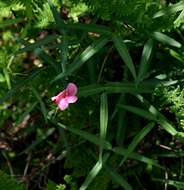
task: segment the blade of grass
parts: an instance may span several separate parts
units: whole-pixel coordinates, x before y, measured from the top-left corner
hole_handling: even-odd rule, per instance
[[[109,38],[107,37],[102,37],[96,41],[91,45],[87,48],[78,56],[76,58],[73,62],[73,63],[70,64],[66,72],[62,73],[61,73],[55,77],[53,81],[51,82],[57,81],[57,80],[72,74],[72,73],[78,69],[87,61],[93,56],[97,53],[106,45],[109,40]]]
[[[119,105],[119,107],[120,107],[138,115],[149,120],[155,121],[156,122],[160,124],[163,129],[167,131],[167,132],[173,136],[179,135],[177,136],[182,136],[183,134],[180,135],[179,132],[177,132],[175,128],[167,121],[165,117],[152,106],[151,105],[149,111],[139,108],[132,106],[123,105]],[[155,109],[154,110],[152,113],[151,109]]]
[[[96,33],[110,35],[111,33],[111,32],[108,27],[102,26],[103,25],[92,24],[88,24],[76,23],[74,24],[62,24],[62,26],[64,29],[77,30],[81,30],[87,32],[94,32]]]
[[[67,60],[68,50],[68,44],[67,35],[65,31],[63,31],[62,42],[63,40],[62,45],[61,47],[60,45],[61,53],[61,62],[62,72],[65,73],[66,71]]]
[[[32,91],[35,96],[40,104],[41,108],[41,111],[44,117],[45,122],[47,123],[47,110],[45,104],[42,100],[42,98],[37,91],[32,85],[31,87]]]
[[[76,23],[74,24],[65,24],[63,20],[61,18],[59,13],[56,8],[51,2],[50,0],[49,1],[49,5],[51,9],[53,15],[56,23],[56,27],[61,31],[61,29],[64,30],[62,29],[66,30],[67,29],[72,31],[73,32],[75,30],[80,30],[88,32],[94,32],[104,34],[109,34],[107,35],[111,34],[111,32],[108,27],[102,26],[103,25],[89,24]]]
[[[182,1],[179,2],[169,7],[159,11],[158,12],[154,14],[153,18],[157,18],[163,16],[167,16],[171,14],[174,14],[178,12],[183,10],[184,8],[184,2]]]
[[[8,89],[10,90],[11,89],[11,85],[10,76],[8,70],[5,68],[3,68],[4,77],[6,81]]]
[[[119,166],[123,165],[123,164],[127,159],[129,156],[134,150],[143,138],[153,129],[154,125],[154,123],[152,122],[147,125],[141,130],[140,131],[134,138],[130,144],[129,144],[128,148],[124,157],[120,163]]]
[[[96,94],[103,93],[101,92],[112,93],[134,93],[132,94],[141,93],[139,94],[145,93],[149,93],[153,92],[153,89],[157,86],[159,85],[155,84],[154,84],[143,82],[136,86],[134,82],[126,82],[122,83],[118,82],[110,82],[112,83],[103,84],[99,84],[89,85],[84,87],[80,87],[79,90],[78,96],[90,96]]]
[[[149,112],[152,114],[158,119],[156,120],[155,121],[160,124],[163,129],[164,129],[173,136],[179,135],[178,136],[178,137],[180,136],[179,132],[176,131],[175,127],[172,126],[167,120],[164,116],[163,114],[162,114],[152,105],[144,98],[142,97],[144,96],[139,95],[137,96],[136,96],[143,105],[147,107],[146,108],[150,111]],[[183,134],[182,132],[181,137]]]
[[[157,121],[158,120],[157,116],[152,114],[152,113],[148,111],[137,107],[125,105],[118,105],[118,107],[122,108],[128,111],[136,114],[140,116],[149,120]]]
[[[179,27],[181,19],[183,19],[184,15],[184,7],[183,5],[183,9],[179,15],[174,22],[174,25],[178,26],[176,25],[178,25]]]
[[[122,36],[116,35],[114,34],[112,38],[113,41],[116,48],[119,53],[119,54],[124,61],[127,66],[128,67],[130,71],[133,76],[134,79],[136,79],[137,75],[136,77],[136,73],[134,65],[130,55],[126,46],[124,43],[122,38],[120,37]]]
[[[14,24],[17,24],[23,21],[23,18],[17,18],[13,19],[9,19],[4,21],[0,23],[0,29],[10,26]]]
[[[100,161],[97,162],[89,173],[84,182],[79,189],[80,190],[86,190],[91,182],[92,182],[97,175],[100,171],[101,170],[103,165],[107,160],[110,154],[105,154],[103,157],[102,162]]]
[[[85,131],[83,131],[79,129],[67,126],[64,125],[60,123],[56,123],[53,121],[51,121],[59,127],[64,128],[62,129],[68,130],[74,134],[79,136],[91,142],[96,145],[100,146],[101,144],[100,138],[96,135],[91,134]],[[111,144],[107,141],[105,141],[104,144],[104,148],[107,149],[111,149]]]
[[[132,159],[136,160],[140,162],[146,163],[148,165],[152,165],[159,168],[164,169],[166,169],[160,165],[159,165],[157,161],[150,158],[144,156],[137,153],[132,152],[131,154],[130,152],[129,158]],[[127,154],[127,149],[125,149],[121,147],[116,147],[111,150],[117,154],[124,156]]]
[[[152,34],[153,38],[162,43],[167,44],[174,47],[180,48],[182,46],[179,42],[172,38],[160,32],[155,32]]]
[[[163,183],[167,183],[167,184],[175,187],[181,189],[179,188],[183,189],[184,185],[184,182],[180,181],[170,180],[169,179],[167,180],[163,179],[153,178],[153,181],[157,181]]]
[[[138,79],[137,79],[139,83],[142,79],[144,79],[148,66],[151,60],[151,56],[153,47],[153,40],[151,39],[150,38],[144,46],[141,58],[139,69],[138,75]]]
[[[102,157],[104,145],[106,137],[107,130],[108,120],[108,109],[107,96],[104,92],[101,96],[100,101],[101,99],[100,110],[100,142],[101,140],[100,147],[99,160],[102,160]]]
[[[25,52],[29,51],[33,51],[37,48],[41,48],[40,47],[48,44],[52,42],[58,38],[58,35],[51,35],[47,36],[44,38],[38,41],[35,41],[37,42],[30,44],[32,43],[27,44],[24,48],[20,49],[15,53],[18,53],[16,54]]]
[[[6,100],[11,97],[22,87],[26,85],[30,82],[37,76],[41,73],[42,70],[43,72],[43,69],[42,69],[35,71],[29,74],[29,77],[25,78],[21,80],[19,81],[21,82],[16,82],[18,83],[14,85],[11,90],[8,91],[4,96],[0,98],[0,104]]]
[[[129,183],[125,180],[123,176],[114,171],[113,170],[113,169],[107,166],[105,166],[105,168],[110,175],[111,175],[112,179],[114,179],[115,183],[116,181],[117,183],[118,184],[123,188],[126,190],[132,190],[133,189]]]

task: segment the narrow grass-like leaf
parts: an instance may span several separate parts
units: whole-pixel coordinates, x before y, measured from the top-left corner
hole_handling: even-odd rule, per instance
[[[101,99],[100,110],[100,139],[101,143],[100,147],[99,160],[102,159],[103,150],[106,136],[107,131],[108,117],[108,109],[107,96],[104,92],[101,96],[100,101]]]
[[[155,84],[143,82],[137,85],[133,82],[126,82],[122,83],[118,82],[111,82],[113,83],[101,84],[89,85],[84,87],[80,87],[79,90],[78,96],[90,96],[96,94],[98,94],[103,92],[110,93],[130,93],[134,94],[138,93],[142,94],[143,93],[149,93],[153,92],[153,89],[157,86],[159,85]]]
[[[10,26],[14,24],[16,24],[23,21],[23,19],[21,18],[16,18],[14,19],[9,19],[4,21],[0,23],[0,29]]]
[[[154,115],[157,119],[156,121],[155,119],[156,122],[160,124],[163,129],[164,129],[169,133],[174,136],[178,135],[179,138],[181,132],[177,132],[175,128],[170,124],[164,116],[163,114],[162,114],[152,105],[144,98],[140,95],[137,96],[137,97],[142,103],[149,111],[150,113]],[[183,134],[182,132],[181,137]]]
[[[61,52],[61,60],[62,72],[65,73],[66,71],[67,60],[68,48],[68,44],[67,35],[65,31],[63,31],[63,36],[62,37],[63,43],[62,41],[62,46],[60,46]]]
[[[0,103],[4,102],[6,100],[12,96],[22,87],[26,85],[33,80],[36,76],[40,74],[42,70],[38,70],[32,73],[30,73],[29,77],[23,79],[19,82],[17,84],[16,83],[14,87],[12,87],[12,89],[7,92],[4,96],[0,98]]]
[[[151,109],[149,111],[139,108],[132,106],[123,105],[119,105],[119,107],[120,107],[127,110],[140,116],[149,120],[155,121],[156,122],[160,124],[162,128],[166,130],[169,133],[174,136],[179,135],[179,131],[178,133],[175,128],[168,122],[162,114],[155,109],[154,110],[152,113]],[[150,106],[150,108],[154,108],[151,106]]]
[[[136,73],[134,65],[130,55],[129,54],[128,50],[121,37],[122,36],[116,35],[114,34],[112,39],[113,39],[114,44],[116,48],[119,53],[119,54],[124,61],[127,66],[128,67],[130,71],[133,76],[134,79],[136,79]]]
[[[5,67],[3,70],[5,81],[6,79],[7,86],[9,90],[11,89],[11,85],[10,76],[7,69]]]
[[[175,27],[176,26],[179,26],[181,22],[180,23],[181,19],[183,22],[184,12],[184,7],[183,5],[183,9],[179,15],[174,22]]]
[[[92,182],[97,175],[100,171],[101,170],[103,165],[107,160],[109,156],[109,154],[105,154],[103,157],[102,163],[101,161],[98,161],[94,166],[90,172],[82,185],[79,189],[80,190],[86,190],[91,182]]]
[[[59,29],[59,25],[60,23],[64,24],[64,21],[62,20],[60,15],[56,8],[52,3],[51,0],[48,0],[48,3],[52,12],[54,19]],[[61,30],[62,32],[62,27],[58,30]]]
[[[160,32],[154,32],[152,35],[154,39],[158,40],[158,41],[171,46],[179,48],[182,46],[179,42],[172,38]]]
[[[144,156],[137,153],[132,152],[131,154],[130,152],[129,158],[131,159],[136,160],[140,162],[146,163],[148,165],[152,165],[159,168],[164,169],[164,167],[163,167],[160,165],[159,165],[157,161],[150,158]],[[127,149],[125,149],[121,147],[116,147],[111,150],[117,154],[124,156],[127,154]]]
[[[73,62],[73,63],[70,64],[66,72],[62,73],[61,73],[55,77],[53,81],[52,82],[56,81],[57,80],[72,74],[72,73],[78,69],[87,61],[93,56],[101,50],[109,40],[109,38],[107,37],[102,37],[96,41],[91,45],[87,48],[78,56],[76,58]]]
[[[100,111],[100,138],[103,140],[105,140],[107,131],[108,117],[108,109],[107,96],[104,92],[101,96],[101,100]]]
[[[62,27],[65,29],[75,30],[79,30],[87,32],[95,32],[100,34],[104,34],[108,35],[112,33],[111,32],[108,27],[102,26],[103,25],[91,24],[84,24],[80,23],[70,24],[65,24],[61,23]]]
[[[153,46],[153,40],[151,39],[150,38],[144,46],[141,59],[140,64],[138,75],[138,82],[142,80],[145,76],[143,75],[145,75],[149,64],[151,59],[151,57]]]
[[[134,150],[143,138],[153,129],[154,125],[154,123],[152,122],[150,123],[144,127],[144,128],[140,130],[138,134],[137,134],[129,145],[126,153],[120,164],[120,166],[124,163],[129,156]]]
[[[48,44],[52,42],[58,38],[58,35],[51,35],[47,36],[44,38],[40,40],[35,42],[36,43],[30,43],[23,48],[17,51],[16,53],[21,53],[29,51],[33,51],[37,48],[41,48],[40,47]]]
[[[165,183],[174,187],[175,187],[180,189],[177,190],[182,189],[184,188],[184,182],[182,181],[168,180],[170,179],[164,180],[166,179],[161,179],[153,178],[153,181],[157,181],[163,183]]]
[[[137,107],[125,105],[118,105],[119,107],[131,112],[136,114],[140,116],[149,120],[157,121],[158,119],[156,115],[154,115],[148,111]]]
[[[157,13],[154,14],[153,18],[157,18],[162,16],[166,16],[177,13],[178,12],[183,10],[184,8],[184,2],[182,1],[181,1],[177,3],[173,5],[172,5],[169,7],[157,12]]]
[[[168,158],[166,157],[171,158],[175,158],[184,157],[184,152],[182,151],[183,152],[178,151],[176,152],[166,153],[156,154],[156,156],[161,157],[165,157]]]
[[[112,179],[115,179],[113,180],[123,188],[126,190],[132,190],[133,189],[129,183],[125,180],[123,176],[114,171],[113,170],[113,169],[107,166],[105,166],[105,168],[110,175],[111,175]]]
[[[56,123],[52,121],[55,124],[59,127],[63,128],[64,129],[68,130],[74,134],[79,136],[99,146],[100,146],[101,143],[100,138],[96,135],[91,134],[85,131],[83,131],[79,129],[67,126],[64,125],[60,123]],[[105,141],[104,144],[104,148],[107,149],[111,149],[111,144],[107,141]]]
[[[91,24],[85,24],[79,23],[69,24],[65,24],[63,20],[61,19],[60,15],[57,10],[55,6],[50,2],[50,0],[49,1],[49,3],[50,7],[56,23],[56,29],[57,27],[60,31],[64,30],[68,29],[66,30],[71,30],[73,32],[75,30],[79,30],[87,32],[95,32],[100,34],[104,34],[108,35],[112,33],[111,32],[108,27],[102,26],[103,25]]]
[[[175,136],[179,134],[179,133],[167,120],[163,117],[159,118],[159,121],[158,121],[162,128],[164,129],[173,136]]]
[[[31,88],[33,93],[39,102],[41,107],[41,111],[44,117],[46,123],[47,121],[47,110],[44,102],[43,102],[41,97],[35,88],[32,86]]]

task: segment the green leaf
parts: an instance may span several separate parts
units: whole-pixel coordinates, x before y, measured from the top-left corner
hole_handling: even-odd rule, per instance
[[[138,96],[138,98],[147,108],[147,110],[141,108],[133,107],[135,106],[120,105],[118,106],[125,109],[140,116],[149,120],[155,121],[156,122],[160,124],[163,129],[167,131],[167,132],[173,136],[179,135],[178,136],[182,137],[183,133],[177,131],[167,120],[154,106],[149,104],[149,102],[145,100],[142,96]]]
[[[91,142],[92,142],[92,143],[97,145],[100,146],[101,144],[100,138],[96,135],[91,134],[85,131],[83,131],[79,129],[67,126],[64,125],[60,123],[56,123],[53,121],[52,121],[53,123],[57,125],[57,126],[70,131],[71,132]],[[111,144],[107,141],[105,141],[104,144],[104,148],[107,149],[111,149]]]
[[[170,185],[180,189],[183,189],[184,185],[184,182],[182,181],[178,181],[166,179],[163,179],[153,178],[153,181],[157,181],[162,183]]]
[[[123,176],[114,171],[109,167],[105,166],[105,168],[107,171],[111,176],[114,180],[118,184],[123,188],[126,190],[132,190],[133,189],[129,183],[125,180]]]
[[[60,15],[57,10],[55,6],[50,2],[50,0],[49,1],[49,4],[51,9],[56,23],[56,29],[57,27],[59,31],[68,30],[72,31],[72,32],[76,30],[81,30],[87,32],[93,32],[102,34],[106,34],[107,35],[111,34],[111,32],[108,27],[102,26],[103,25],[89,24],[76,23],[72,24],[65,24],[63,20],[61,19]]]
[[[81,187],[80,186],[79,190],[83,190],[87,189],[89,185],[94,179],[100,171],[102,169],[102,165],[106,162],[110,154],[105,154],[103,157],[102,162],[100,161],[97,162],[89,173]]]
[[[182,46],[179,42],[172,38],[160,32],[154,32],[152,35],[154,39],[155,39],[162,43],[175,47],[180,48]]]
[[[32,81],[36,76],[40,74],[43,69],[39,69],[41,70],[38,70],[29,74],[29,77],[23,79],[12,87],[13,88],[9,90],[4,96],[0,98],[0,103],[4,102],[6,100],[11,97],[22,87],[26,85]]]
[[[103,140],[105,140],[107,131],[108,117],[108,109],[107,96],[104,92],[101,96],[101,100],[100,111],[100,138]]]
[[[38,48],[40,48],[40,47],[48,44],[52,42],[58,38],[58,35],[49,35],[44,38],[40,40],[35,42],[36,43],[30,43],[23,48],[17,51],[16,53],[21,53],[29,51],[33,51]]]
[[[102,37],[96,41],[91,45],[87,48],[78,56],[76,58],[73,62],[74,63],[71,63],[66,71],[67,72],[61,73],[55,77],[53,81],[52,82],[56,81],[57,80],[72,74],[72,73],[78,69],[87,61],[93,56],[101,50],[109,40],[109,38],[107,37]]]
[[[143,50],[141,59],[139,68],[138,77],[138,82],[142,80],[145,77],[147,69],[151,59],[151,57],[153,46],[153,40],[151,39],[150,38],[144,46],[144,49]]]
[[[159,165],[157,161],[150,158],[144,156],[137,153],[132,152],[131,154],[130,152],[129,158],[135,160],[145,163],[148,165],[152,165],[159,168],[164,169],[166,169],[160,165]],[[121,147],[116,147],[111,150],[117,154],[124,156],[127,154],[127,149],[125,149]]]
[[[158,120],[157,115],[152,114],[151,112],[137,107],[126,105],[119,105],[117,106],[126,110],[136,114],[140,116],[149,120],[156,121]]]
[[[96,94],[98,94],[104,92],[111,94],[112,93],[130,93],[134,94],[138,93],[142,94],[143,93],[149,93],[153,92],[153,89],[158,85],[151,83],[143,82],[137,85],[133,82],[126,82],[122,83],[118,82],[109,82],[111,83],[103,84],[99,84],[89,85],[84,87],[80,87],[79,89],[78,96],[90,96]]]
[[[46,124],[47,122],[47,110],[45,104],[42,100],[42,98],[34,87],[32,86],[31,88],[33,93],[37,99],[40,104],[41,108],[41,111],[44,117]]]
[[[184,1],[181,1],[177,3],[173,5],[172,5],[169,7],[157,12],[158,13],[154,14],[153,18],[157,18],[162,16],[166,16],[177,13],[178,12],[183,10],[184,8]]]
[[[111,33],[111,32],[108,27],[102,26],[103,25],[91,24],[84,24],[80,23],[70,24],[63,24],[62,22],[62,27],[65,29],[70,29],[71,31],[74,30],[81,30],[87,32],[94,32],[96,33],[110,35]]]
[[[22,184],[19,183],[15,180],[16,179],[6,174],[2,171],[0,169],[0,189],[3,190],[13,190],[11,189],[16,190],[26,190],[26,187]]]
[[[138,134],[137,134],[129,145],[125,155],[120,164],[120,166],[126,161],[129,156],[134,150],[143,138],[153,129],[154,125],[154,123],[152,122],[150,123],[144,127],[144,128],[140,130]]]
[[[121,37],[122,36],[116,35],[114,34],[112,39],[113,39],[114,44],[116,48],[119,53],[119,54],[124,61],[127,66],[128,67],[130,71],[133,76],[134,79],[136,79],[136,73],[134,65],[130,55],[129,54],[128,50]]]
[[[23,21],[23,18],[17,18],[13,19],[9,19],[4,21],[0,23],[0,29],[10,26],[14,24],[16,24]]]
[[[99,160],[103,159],[102,158],[103,151],[106,135],[107,131],[108,117],[108,109],[107,96],[104,92],[101,96],[100,114],[100,139],[101,143],[100,147]]]

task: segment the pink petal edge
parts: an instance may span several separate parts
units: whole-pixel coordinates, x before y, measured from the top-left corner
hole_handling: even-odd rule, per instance
[[[68,96],[65,98],[68,103],[75,103],[77,101],[78,97],[76,96]]]
[[[66,99],[65,98],[63,99],[60,101],[59,100],[58,106],[60,109],[61,110],[65,110],[68,106],[69,105]]]
[[[78,90],[76,85],[73,83],[69,83],[66,88],[67,93],[68,91],[68,96],[72,96],[76,95],[77,91]]]

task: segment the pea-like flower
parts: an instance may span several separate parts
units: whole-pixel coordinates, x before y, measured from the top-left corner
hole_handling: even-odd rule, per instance
[[[69,83],[66,88],[66,89],[61,92],[57,95],[51,98],[51,100],[57,104],[60,110],[65,110],[69,105],[69,103],[75,103],[77,101],[78,97],[76,96],[77,90],[77,86],[73,83]]]

